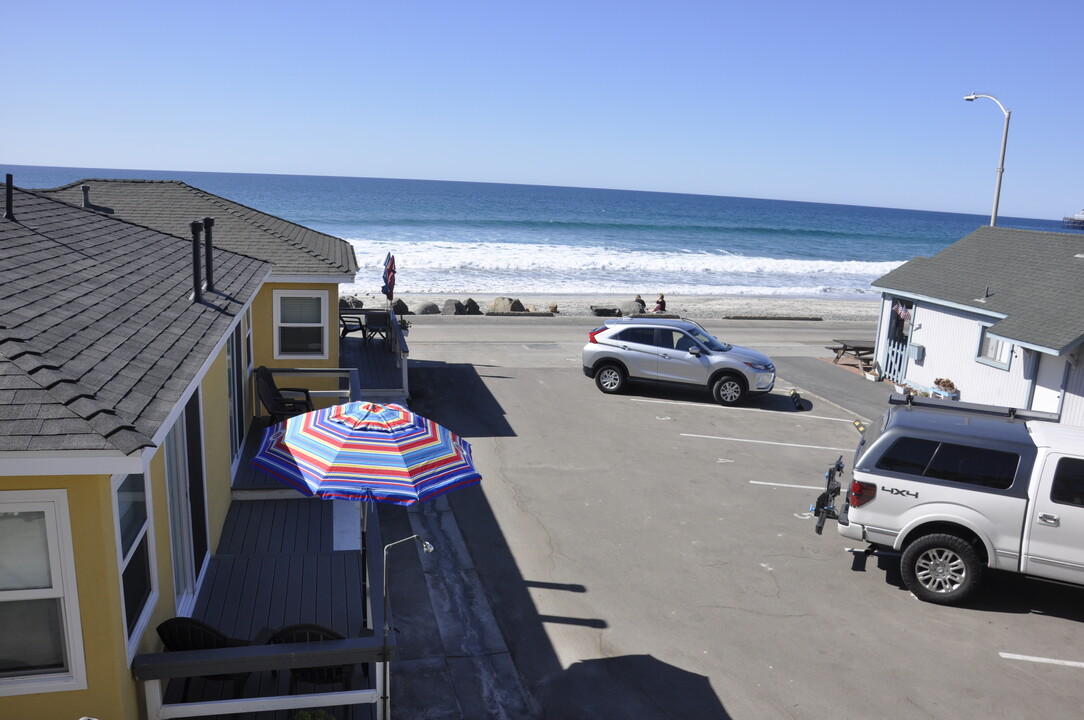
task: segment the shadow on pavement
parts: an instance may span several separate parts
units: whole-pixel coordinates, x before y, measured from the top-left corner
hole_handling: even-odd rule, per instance
[[[405,553],[392,568],[395,610],[401,629],[399,662],[393,665],[419,687],[393,686],[393,696],[405,717],[462,718],[551,718],[555,720],[655,720],[660,718],[724,720],[729,717],[707,678],[667,664],[645,654],[582,661],[563,669],[544,625],[565,624],[601,629],[609,627],[604,618],[540,616],[531,596],[532,588],[574,593],[589,592],[589,584],[544,582],[524,578],[482,487],[474,486],[444,495],[465,548],[445,548],[439,553],[467,553],[477,588],[464,587],[461,594],[469,598],[482,594],[487,602],[515,669],[491,664],[504,655],[497,648],[481,648],[477,658],[448,647],[448,629],[440,625],[447,613],[441,602],[429,602],[417,557]],[[469,439],[516,436],[504,411],[471,365],[427,363],[411,367],[412,408]],[[402,508],[381,509],[381,519],[389,528],[389,538],[408,534],[412,529]],[[518,699],[510,690],[521,680],[530,698]],[[413,514],[434,512],[428,507]]]
[[[727,720],[729,716],[713,690],[708,678],[662,662],[649,655],[625,656],[577,662],[544,685],[544,718],[568,720],[624,720],[630,718],[652,718],[714,720]]]

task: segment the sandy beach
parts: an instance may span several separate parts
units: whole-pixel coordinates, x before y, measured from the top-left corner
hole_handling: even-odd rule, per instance
[[[695,319],[752,318],[769,318],[778,319],[793,318],[844,321],[871,321],[876,319],[881,307],[878,296],[867,300],[804,298],[783,298],[772,296],[692,296],[667,294],[667,313]],[[557,314],[561,316],[591,316],[591,306],[616,307],[633,299],[628,296],[602,295],[519,295],[509,293],[502,296],[519,300],[528,309],[545,313],[553,303],[557,305]],[[472,297],[484,312],[488,311],[493,300],[501,295],[477,294],[452,297],[447,295],[403,293],[395,296],[404,301],[412,313],[417,313],[425,303],[435,303],[440,309],[448,298],[463,302]],[[366,307],[383,307],[386,302],[383,295],[359,295]],[[655,295],[644,295],[649,311],[654,305]]]

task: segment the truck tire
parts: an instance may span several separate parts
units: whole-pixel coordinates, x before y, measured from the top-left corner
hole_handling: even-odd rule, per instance
[[[612,364],[605,364],[598,368],[595,375],[595,381],[598,388],[603,392],[609,394],[621,393],[624,389],[626,384],[625,374],[619,366]]]
[[[734,405],[740,402],[745,397],[746,391],[746,387],[741,378],[735,375],[724,375],[717,380],[712,387],[712,393],[715,400],[720,404],[726,406]]]
[[[903,553],[901,561],[901,571],[905,585],[919,599],[927,602],[945,605],[958,604],[970,596],[979,585],[984,567],[973,547],[962,538],[950,534],[936,533],[919,537],[907,546]]]

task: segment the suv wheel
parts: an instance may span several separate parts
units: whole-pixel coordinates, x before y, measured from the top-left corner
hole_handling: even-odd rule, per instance
[[[901,561],[901,571],[905,585],[919,599],[928,602],[945,605],[960,603],[974,591],[980,581],[983,567],[973,547],[959,536],[945,534],[930,534],[917,539],[904,550]]]
[[[624,388],[626,384],[626,379],[624,373],[620,367],[610,364],[606,364],[596,370],[595,379],[597,387],[603,392],[609,394],[613,394],[621,392]]]
[[[744,397],[746,393],[745,385],[740,378],[732,375],[726,375],[717,380],[712,388],[712,392],[713,396],[717,402],[723,405],[733,405],[739,403]]]

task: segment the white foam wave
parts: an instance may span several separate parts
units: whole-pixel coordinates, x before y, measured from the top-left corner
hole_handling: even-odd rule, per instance
[[[406,293],[500,293],[617,294],[659,291],[688,294],[831,296],[863,295],[871,292],[869,284],[901,263],[756,257],[704,252],[617,250],[588,246],[458,242],[414,242],[401,240],[352,240],[361,268],[354,286],[343,291],[365,293],[380,288],[384,257],[389,251],[397,257],[397,290]]]

